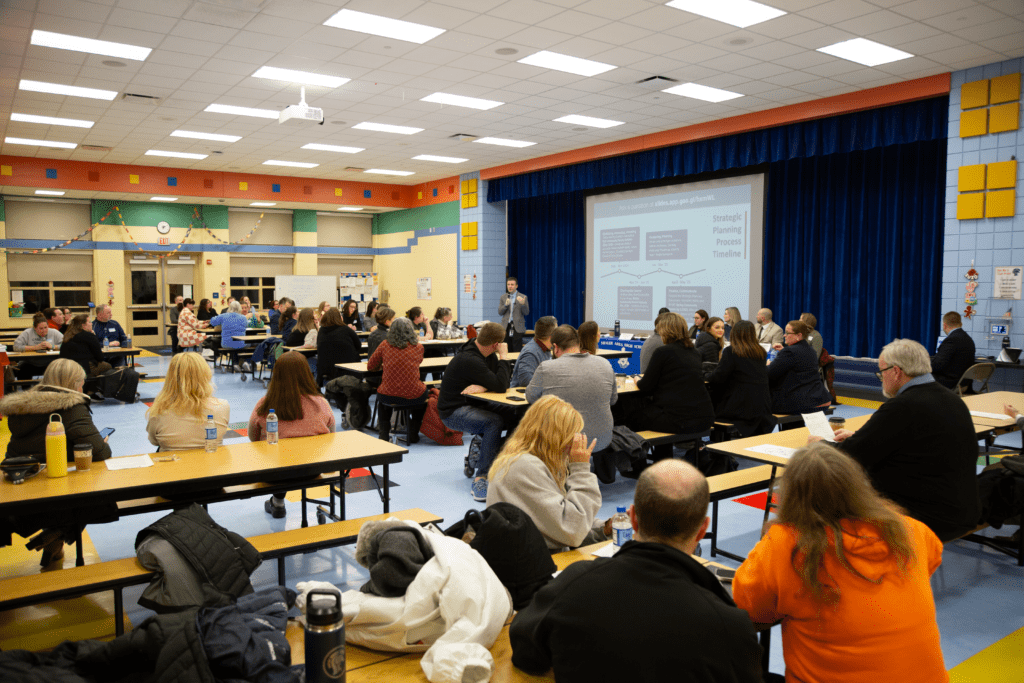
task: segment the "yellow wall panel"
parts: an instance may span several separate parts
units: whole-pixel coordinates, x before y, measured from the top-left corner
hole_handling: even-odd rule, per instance
[[[462,194],[466,194],[469,190],[468,189],[468,180],[462,180],[460,186],[461,192]]]
[[[478,237],[475,235],[471,236],[466,236],[462,237],[462,250],[464,251],[477,249]]]
[[[474,236],[478,234],[478,222],[467,222],[461,224],[461,234],[464,236]]]
[[[964,84],[961,87],[961,109],[968,109],[985,106],[989,104],[989,80],[983,80]]]
[[[962,112],[960,120],[960,138],[984,135],[988,132],[988,109],[977,109],[977,110]]]
[[[465,182],[467,186],[467,192],[472,193],[477,193],[477,179],[473,178],[463,182]]]
[[[1020,102],[1014,102],[991,107],[988,111],[990,112],[990,118],[989,133],[995,133],[1013,131],[1019,128]]]
[[[963,192],[985,190],[986,174],[986,167],[983,163],[978,165],[962,166],[958,168],[958,191]]]
[[[1003,217],[1010,217],[1014,216],[1015,204],[1015,194],[1014,190],[1000,190],[986,193],[986,200],[985,215],[988,218]]]
[[[962,194],[957,197],[957,219],[962,220],[981,219],[984,215],[984,202],[985,196],[982,192],[972,194]]]
[[[991,79],[990,94],[990,100],[992,104],[996,104],[1010,102],[1015,102],[1020,99],[1021,91],[1021,73],[1006,75]]]
[[[478,197],[478,193],[472,193],[468,194],[464,194],[462,198],[462,208],[473,208],[477,206]]]
[[[987,180],[986,187],[989,189],[999,189],[1012,188],[1016,187],[1017,160],[1012,160],[1008,161],[988,164],[987,171]]]
[[[373,247],[381,249],[407,247],[411,238],[418,237],[417,244],[413,245],[408,253],[388,254],[375,257],[372,270],[378,272],[381,290],[388,290],[389,304],[395,311],[405,311],[415,306],[422,306],[430,316],[438,306],[452,307],[454,317],[458,320],[458,258],[460,237],[455,234],[436,235],[425,231],[405,232],[373,235]],[[419,277],[432,277],[432,300],[417,300],[416,284]]]

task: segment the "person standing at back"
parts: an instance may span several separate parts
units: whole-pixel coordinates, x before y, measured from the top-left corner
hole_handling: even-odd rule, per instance
[[[524,316],[529,314],[529,305],[527,296],[518,291],[518,279],[511,275],[506,282],[507,292],[500,297],[498,312],[502,317],[501,324],[506,331],[505,341],[510,352],[519,352],[522,348],[522,338],[526,328]]]
[[[171,326],[168,331],[172,342],[172,355],[179,352],[177,328],[179,316],[183,306],[184,297],[179,295],[175,297],[174,304],[169,310],[169,321]]]
[[[931,362],[932,372],[936,382],[955,391],[965,371],[975,364],[975,354],[976,350],[974,341],[962,328],[961,315],[953,310],[942,316],[942,330],[946,337],[941,344]],[[972,381],[968,380],[964,382],[965,388],[971,388]]]

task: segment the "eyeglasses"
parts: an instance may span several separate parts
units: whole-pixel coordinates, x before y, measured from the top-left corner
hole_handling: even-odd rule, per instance
[[[883,380],[883,376],[884,372],[899,367],[895,365],[892,365],[874,373],[875,375],[880,381]]]

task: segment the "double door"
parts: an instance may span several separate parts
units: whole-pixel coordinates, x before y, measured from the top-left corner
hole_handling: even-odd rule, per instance
[[[149,259],[143,260],[129,256],[127,263],[130,299],[128,303],[129,320],[125,326],[126,332],[132,336],[133,344],[137,346],[165,346],[171,343],[167,332],[170,321],[170,311],[177,296],[188,298],[193,296],[195,259]]]

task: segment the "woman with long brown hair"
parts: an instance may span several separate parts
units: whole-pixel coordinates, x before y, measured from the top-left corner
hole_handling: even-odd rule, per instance
[[[705,330],[698,335],[695,342],[695,347],[701,355],[703,362],[719,363],[724,346],[725,325],[721,318],[715,317],[708,319],[705,326]]]
[[[316,348],[316,343],[318,331],[314,310],[311,308],[303,308],[298,315],[298,319],[296,324],[292,329],[290,333],[285,339],[284,346],[289,347]]]
[[[878,681],[922,682],[948,681],[929,577],[942,561],[942,542],[925,524],[901,514],[901,509],[875,492],[864,470],[855,460],[821,441],[801,449],[790,458],[781,486],[777,518],[735,574],[732,593],[737,605],[748,612],[753,622],[769,624],[781,620],[787,680],[847,683]]]
[[[112,369],[111,364],[105,360],[102,348],[98,339],[93,332],[91,323],[87,314],[77,314],[71,320],[62,342],[60,350],[60,357],[68,358],[78,363],[90,377],[96,377]]]
[[[742,437],[770,432],[774,425],[771,409],[771,395],[769,390],[765,351],[757,341],[754,325],[749,321],[740,321],[733,327],[731,345],[722,351],[720,363],[711,375],[709,381],[716,420],[732,423]]]
[[[354,331],[360,331],[362,328],[362,318],[358,311],[358,303],[353,299],[348,299],[343,305],[341,311],[342,319],[344,324]]]
[[[597,355],[598,343],[600,336],[600,329],[598,325],[595,321],[586,321],[580,325],[577,331],[580,341],[580,349],[592,355]]]
[[[689,331],[689,336],[692,340],[696,340],[700,333],[706,329],[706,325],[710,315],[704,309],[698,309],[694,315],[694,321],[692,326]]]

